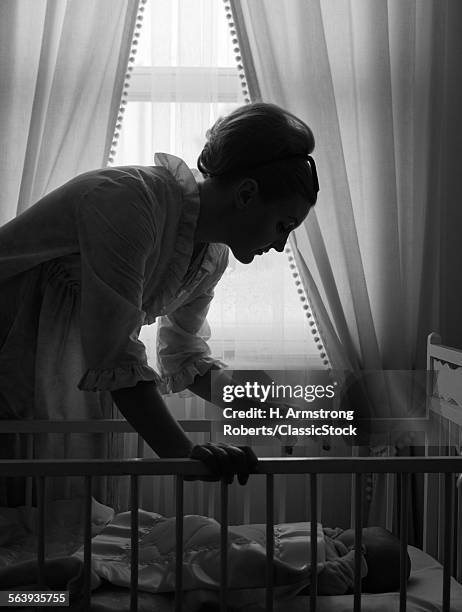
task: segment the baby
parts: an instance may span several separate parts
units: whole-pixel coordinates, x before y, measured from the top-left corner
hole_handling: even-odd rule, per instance
[[[368,593],[382,593],[399,590],[400,582],[400,541],[389,531],[381,527],[370,527],[362,529],[362,543],[363,555],[361,561],[362,591]],[[317,591],[319,595],[340,595],[352,593],[354,589],[354,545],[355,533],[353,529],[348,530],[323,528],[325,547],[325,562],[318,566],[318,587]],[[203,604],[197,612],[219,612],[220,608],[219,603],[210,601]],[[299,591],[298,595],[309,596],[310,590],[309,586]],[[227,605],[227,612],[238,612],[239,606]],[[250,612],[264,609],[259,605],[244,608]],[[409,578],[411,567],[409,555],[407,555],[407,578]]]
[[[362,591],[366,593],[382,593],[399,590],[400,582],[400,541],[389,531],[381,527],[369,527],[362,530],[362,548],[361,565]],[[355,566],[355,550],[354,545],[355,533],[353,529],[344,530],[340,529],[323,528],[325,559],[318,563],[318,595],[330,596],[350,594],[354,592]],[[228,591],[227,612],[236,612],[241,609],[251,612],[259,612],[263,610],[265,596],[264,589],[260,588],[256,590]],[[298,542],[286,536],[282,557],[295,568],[298,553],[293,549],[298,548]],[[217,593],[209,592],[204,596],[209,601],[204,601],[197,612],[220,612]],[[295,588],[290,596],[297,595],[309,596],[310,589],[308,577],[303,588]],[[411,567],[410,559],[407,555],[407,578],[409,578]],[[280,600],[276,610],[283,610],[284,600]],[[293,528],[297,531],[297,524],[293,524]],[[296,552],[294,556],[288,554]],[[211,598],[215,594],[215,601]]]
[[[399,590],[400,582],[400,540],[386,529],[381,527],[369,527],[362,530],[362,542],[363,554],[361,571],[362,579],[362,591],[372,593],[380,593]],[[355,533],[353,529],[344,530],[324,528],[326,548],[326,561],[318,576],[318,593],[322,595],[332,595],[350,593],[354,591],[354,547]],[[411,561],[407,553],[407,578],[409,578],[411,567]],[[304,589],[304,595],[310,589]]]
[[[218,609],[220,574],[220,524],[212,518],[193,515],[185,515],[183,526],[183,584],[186,610],[204,611]],[[266,577],[266,524],[229,526],[228,583],[228,610],[240,609],[245,605],[251,606],[264,606]],[[140,510],[139,517],[140,536],[139,543],[140,574],[138,584],[140,591],[171,597],[175,584],[175,519]],[[286,598],[309,594],[310,573],[310,524],[305,522],[275,525],[275,598],[281,602]],[[353,592],[355,579],[354,530],[322,528],[318,523],[317,535],[318,547],[318,595],[341,595]],[[400,544],[398,539],[385,529],[378,527],[369,527],[362,530],[361,578],[363,591],[374,593],[399,590],[400,578]],[[130,587],[130,529],[131,513],[125,512],[116,515],[111,523],[92,539],[92,554],[95,588],[104,580],[108,580],[118,587]],[[51,588],[69,590],[77,602],[82,592],[83,551],[70,556],[46,560],[44,570],[45,583]],[[36,559],[0,568],[0,582],[3,587],[14,587],[38,581]],[[410,560],[407,556],[407,578],[410,572]]]

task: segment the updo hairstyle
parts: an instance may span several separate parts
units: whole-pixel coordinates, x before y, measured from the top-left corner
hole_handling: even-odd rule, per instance
[[[236,109],[226,116],[219,118],[206,134],[207,141],[197,161],[198,170],[206,177],[214,178],[226,183],[241,178],[251,178],[257,181],[262,199],[282,199],[299,194],[313,205],[316,201],[318,189],[316,171],[313,159],[308,157],[314,149],[315,141],[311,129],[301,120],[291,113],[273,104],[260,102],[245,105]]]

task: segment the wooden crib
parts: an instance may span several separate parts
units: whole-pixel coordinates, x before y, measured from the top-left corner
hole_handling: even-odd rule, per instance
[[[453,602],[454,590],[460,587],[451,577],[461,578],[461,547],[458,541],[462,506],[459,490],[456,486],[457,475],[462,473],[462,459],[459,455],[462,427],[462,405],[458,404],[457,388],[450,393],[442,391],[441,378],[453,380],[462,364],[462,351],[442,346],[438,337],[432,333],[428,342],[428,368],[433,374],[429,380],[427,405],[430,419],[437,419],[439,427],[439,440],[425,439],[425,456],[413,457],[270,458],[261,460],[254,478],[264,478],[266,490],[266,611],[275,610],[273,575],[276,477],[281,474],[304,474],[309,481],[309,506],[306,510],[312,533],[316,533],[322,510],[320,506],[319,483],[323,474],[352,474],[352,525],[355,529],[355,586],[350,609],[361,610],[364,596],[361,592],[361,528],[364,523],[364,481],[367,474],[386,474],[396,479],[397,486],[390,486],[399,508],[397,525],[400,538],[400,574],[399,611],[406,611],[408,588],[406,577],[406,562],[411,474],[424,474],[424,521],[423,548],[443,564],[439,598],[440,609],[446,612],[462,609],[462,586]],[[78,460],[54,461],[29,459],[0,461],[0,476],[29,477],[27,494],[30,502],[34,478],[38,521],[38,542],[37,553],[38,583],[44,585],[46,492],[46,479],[52,477],[80,476],[85,482],[84,578],[84,610],[91,610],[91,505],[94,480],[101,477],[128,476],[130,480],[131,556],[130,611],[138,611],[138,566],[139,478],[155,475],[171,475],[175,481],[176,548],[175,612],[183,610],[182,555],[183,548],[184,478],[191,475],[207,475],[207,470],[200,462],[189,460],[145,459],[111,460]],[[20,432],[31,437],[37,432],[114,431],[132,431],[124,421],[83,423],[71,422],[8,422],[0,423],[0,433]],[[222,481],[220,485],[221,562],[220,611],[227,610],[227,564],[229,509],[229,486]],[[309,601],[310,612],[320,610],[316,576],[317,540],[312,538],[310,551],[312,572]],[[210,433],[210,423],[203,421],[182,423],[186,430]]]

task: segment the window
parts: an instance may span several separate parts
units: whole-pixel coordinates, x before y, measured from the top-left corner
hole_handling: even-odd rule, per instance
[[[156,151],[169,152],[182,158],[191,167],[195,167],[197,156],[203,146],[206,131],[219,116],[244,103],[241,85],[223,3],[216,0],[151,0],[145,5],[143,25],[138,40],[136,58],[133,66],[122,128],[113,165],[135,164],[150,165]],[[299,299],[302,289],[296,286],[286,255],[273,252],[258,258],[249,266],[242,265],[231,256],[229,266],[217,288],[208,319],[212,330],[212,353],[235,369],[257,368],[288,369],[323,367]],[[143,329],[142,338],[148,349],[149,359],[154,359],[155,335],[151,327]]]

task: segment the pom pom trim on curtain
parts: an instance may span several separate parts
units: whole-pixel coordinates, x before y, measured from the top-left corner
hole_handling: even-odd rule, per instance
[[[117,119],[108,158],[107,165],[111,165],[114,161],[116,153],[124,116],[128,100],[128,92],[131,80],[131,74],[133,70],[133,65],[136,57],[145,9],[146,0],[139,0],[139,4],[137,13],[133,37],[128,58],[128,64],[124,79],[121,99],[118,112]]]

